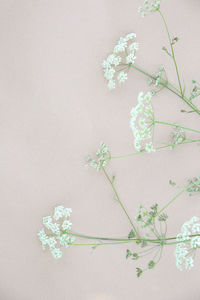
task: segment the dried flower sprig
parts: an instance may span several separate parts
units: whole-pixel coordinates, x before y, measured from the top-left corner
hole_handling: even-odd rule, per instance
[[[86,167],[91,167],[99,171],[104,167],[107,165],[111,158],[111,156],[110,152],[104,142],[102,142],[101,141],[100,146],[96,153],[96,158],[94,159],[89,156],[86,159]]]
[[[144,17],[150,14],[159,10],[160,6],[160,1],[155,1],[157,0],[152,1],[146,0],[144,2],[143,8],[141,5],[138,9],[138,12],[141,13],[141,16]]]
[[[131,113],[130,127],[131,127],[134,137],[134,146],[137,151],[146,150],[146,152],[154,152],[155,150],[153,146],[152,139],[154,120],[154,116],[153,109],[151,101],[152,94],[149,92],[144,95],[144,93],[140,92],[138,96],[138,102],[137,106],[132,108]]]
[[[66,246],[64,247],[67,248],[75,241],[74,237],[66,233],[65,231],[70,231],[72,223],[70,222],[69,218],[72,212],[71,208],[65,208],[62,206],[57,206],[56,208],[55,206],[53,218],[50,216],[43,217],[43,225],[48,229],[49,233],[45,232],[44,228],[38,233],[38,237],[42,244],[42,248],[45,250],[47,245],[48,246],[52,254],[55,259],[62,257],[62,252],[60,248],[56,247],[57,244],[60,244],[60,247]],[[54,223],[53,220],[58,221],[58,223]],[[61,223],[62,220],[62,225]]]
[[[178,268],[178,269],[182,271],[184,266],[187,269],[191,269],[194,265],[194,259],[197,248],[200,248],[200,220],[198,217],[194,216],[188,221],[183,224],[181,228],[181,233],[178,234],[176,240],[177,240],[176,251],[175,250],[176,264]]]
[[[192,183],[193,185],[187,189],[189,196],[192,196],[193,194],[200,193],[200,184],[199,179],[200,181],[200,176],[196,177],[193,178],[188,180],[188,182],[191,186]]]
[[[139,44],[133,40],[137,37],[135,33],[130,33],[125,36],[126,37],[121,37],[115,46],[112,53],[108,56],[106,60],[103,61],[102,65],[104,73],[104,77],[108,80],[108,88],[111,90],[115,88],[116,84],[116,79],[120,85],[122,83],[127,80],[128,76],[126,71],[135,63],[136,55],[135,57],[136,52],[139,48]]]

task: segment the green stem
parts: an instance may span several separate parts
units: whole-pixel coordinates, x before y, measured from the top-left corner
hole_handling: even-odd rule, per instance
[[[139,152],[136,152],[123,155],[117,156],[111,156],[111,160],[112,159],[124,158],[137,155],[148,152],[145,149]],[[167,145],[166,145],[155,148],[156,151],[162,149],[174,146],[174,144],[169,144]],[[188,140],[190,141],[186,141],[180,144],[177,144],[176,146],[184,144],[187,144],[196,142],[200,142],[200,140]]]
[[[135,227],[135,226],[132,221],[125,208],[122,202],[121,201],[117,191],[112,181],[109,176],[104,167],[102,167],[102,169],[107,179],[111,185],[112,188],[117,199],[117,200],[119,203],[122,209],[126,215],[130,223],[134,230],[137,237],[139,238],[139,234]]]
[[[171,245],[171,243],[167,243],[167,242],[167,241],[171,241],[176,240],[176,236],[174,237],[168,237],[157,239],[135,238],[129,238],[131,239],[123,238],[113,238],[99,237],[86,235],[73,233],[74,232],[63,231],[63,234],[66,234],[82,238],[87,239],[97,240],[102,241],[114,241],[110,243],[94,243],[82,244],[78,244],[70,243],[73,245],[97,245],[99,246],[105,244],[111,245],[118,244],[128,243],[142,241],[151,243],[155,244],[159,244],[163,241],[165,241],[166,242],[165,244],[167,245]],[[200,236],[200,234],[194,234],[189,236],[190,238],[198,236]],[[179,243],[177,240],[176,242],[172,244],[176,244]]]
[[[75,243],[77,244],[73,243],[69,243],[69,245],[78,246],[99,246],[104,245],[102,246],[107,245],[113,245],[126,244],[131,242],[132,241],[128,241],[124,242],[119,242],[103,243],[103,242],[99,244],[100,243],[77,243],[79,244]]]
[[[169,82],[166,84],[162,82],[159,83],[162,85],[172,92],[180,98],[191,108],[198,114],[200,115],[200,110],[198,110],[198,108],[188,99],[184,96],[180,94],[180,91]],[[154,80],[156,80],[156,78],[147,72],[134,65],[128,65],[131,67],[143,74],[150,78]]]
[[[154,119],[153,123],[155,124],[159,124],[172,126],[177,128],[181,128],[185,130],[191,131],[196,133],[200,133],[200,131],[198,130],[193,129],[181,126],[177,124],[167,123],[169,122],[155,121]]]
[[[161,86],[162,85],[172,92],[179,97],[182,98],[179,92],[180,91],[176,89],[172,84],[168,82],[167,86],[165,83],[160,82]],[[156,77],[155,77],[149,73],[145,71],[140,68],[135,66],[136,65],[130,65],[130,67],[134,68],[136,70],[145,75],[151,79],[156,80]],[[169,87],[169,84],[172,88],[173,86],[173,89]]]
[[[183,96],[183,92],[181,84],[179,72],[177,64],[175,57],[172,41],[171,37],[170,36],[169,30],[165,19],[163,15],[159,9],[158,11],[164,23],[167,33],[170,45],[171,50],[172,58],[174,62],[175,67],[177,75],[177,77],[179,85],[182,98],[183,98],[184,94]]]
[[[196,182],[191,184],[184,188],[177,194],[159,211],[155,216],[156,217],[159,215],[170,205],[180,196],[187,190],[193,186],[199,183],[200,183],[200,180],[196,181]]]

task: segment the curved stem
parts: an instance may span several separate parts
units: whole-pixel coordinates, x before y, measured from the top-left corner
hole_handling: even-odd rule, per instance
[[[116,190],[116,189],[112,181],[107,173],[104,168],[103,166],[102,169],[107,179],[111,185],[112,188],[116,197],[116,198],[120,205],[122,209],[126,215],[130,223],[134,230],[137,237],[139,238],[139,234],[135,227],[135,226],[132,221],[125,208],[122,202],[121,201],[117,191]]]
[[[177,77],[180,89],[181,94],[182,98],[184,96],[183,93],[182,87],[181,84],[179,72],[177,64],[175,57],[172,41],[172,39],[171,39],[167,24],[165,19],[163,15],[159,9],[158,11],[164,23],[167,33],[170,45],[171,50],[172,58],[174,62],[175,67],[177,75]]]
[[[180,91],[176,89],[172,84],[168,82],[168,84],[167,85],[161,82],[159,83],[162,85],[172,92],[179,97],[182,98],[179,92]],[[135,66],[136,65],[130,65],[130,67],[134,68],[136,70],[145,75],[151,79],[156,80],[156,77],[155,77],[149,73],[145,71],[140,68]],[[173,87],[173,89],[169,87],[169,85]]]
[[[200,110],[188,99],[183,95],[180,94],[180,91],[169,82],[168,82],[167,86],[165,83],[161,82],[159,83],[162,85],[172,92],[180,98],[193,110],[198,114],[200,115]],[[154,80],[156,80],[156,78],[147,72],[138,67],[137,67],[134,65],[129,65],[129,67],[131,67],[143,74],[150,78]]]
[[[177,124],[173,124],[168,122],[156,121],[154,119],[153,123],[156,124],[168,125],[173,127],[180,128],[190,131],[197,133],[200,133],[200,131],[198,130],[193,129],[181,126]]]
[[[124,158],[137,155],[148,152],[145,149],[139,152],[136,152],[123,155],[115,156],[111,156],[111,159],[115,159]],[[167,145],[166,145],[155,148],[156,151],[159,150],[166,148],[168,148],[174,146],[174,144],[169,144]],[[177,144],[176,146],[184,144],[187,144],[196,142],[200,142],[200,140],[188,140],[190,141],[186,141],[180,144]]]
[[[170,205],[180,196],[187,190],[196,184],[200,183],[200,180],[196,181],[196,182],[191,184],[184,188],[177,194],[159,211],[155,216],[156,217],[159,215]]]

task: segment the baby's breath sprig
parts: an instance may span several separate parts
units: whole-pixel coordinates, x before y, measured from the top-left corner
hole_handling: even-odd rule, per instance
[[[182,271],[184,266],[187,269],[191,269],[194,265],[194,259],[196,252],[197,249],[200,248],[200,220],[198,217],[194,216],[188,221],[183,224],[181,228],[181,233],[178,234],[176,239],[177,243],[175,252],[176,262],[177,268]]]
[[[111,156],[110,152],[104,142],[102,142],[101,141],[100,146],[96,153],[96,158],[94,159],[92,159],[89,155],[86,159],[86,167],[91,167],[99,171],[103,168],[101,167],[106,167],[111,158]]]
[[[194,184],[187,189],[189,196],[192,196],[193,194],[200,193],[200,176],[199,176],[188,180],[189,185]]]
[[[172,150],[175,146],[182,144],[186,139],[186,134],[184,130],[182,128],[176,127],[172,133],[171,134],[171,146]]]
[[[131,127],[134,137],[134,146],[137,151],[139,151],[154,152],[155,150],[153,146],[153,132],[154,116],[153,109],[151,101],[152,94],[149,92],[144,95],[144,93],[140,92],[138,96],[138,102],[137,106],[132,108],[131,113],[130,127]]]
[[[200,83],[194,80],[192,80],[192,82],[193,86],[191,91],[190,94],[189,100],[191,101],[195,98],[199,96],[200,96]]]
[[[159,10],[160,6],[160,1],[155,1],[157,0],[151,1],[153,0],[148,1],[150,0],[145,0],[144,3],[143,7],[141,6],[138,8],[138,12],[141,13],[141,16],[144,17],[150,14]]]
[[[108,56],[106,60],[103,61],[102,65],[104,73],[104,77],[108,80],[108,88],[111,90],[115,88],[116,84],[116,80],[117,80],[119,84],[120,84],[126,81],[128,77],[127,72],[129,70],[130,66],[134,64],[135,63],[136,55],[135,57],[136,52],[139,48],[139,44],[133,40],[137,37],[135,33],[130,33],[125,36],[126,37],[121,37],[115,46],[112,53]]]
[[[45,232],[44,228],[38,233],[38,237],[42,244],[43,251],[44,250],[45,250],[47,245],[48,246],[54,258],[57,259],[62,257],[62,252],[60,248],[56,247],[57,243],[61,247],[65,246],[65,248],[67,248],[75,241],[74,237],[62,232],[67,231],[65,230],[70,231],[72,223],[70,222],[69,218],[72,212],[71,208],[65,208],[62,206],[57,206],[56,208],[55,206],[53,218],[50,216],[43,217],[43,225],[45,226],[49,233]],[[54,224],[53,219],[57,221],[59,222]]]
[[[149,79],[149,84],[154,86],[153,87],[153,88],[151,92],[153,96],[159,92],[168,85],[168,79],[166,71],[164,67],[165,66],[161,66],[159,72],[157,72],[155,76],[152,77],[154,78]]]

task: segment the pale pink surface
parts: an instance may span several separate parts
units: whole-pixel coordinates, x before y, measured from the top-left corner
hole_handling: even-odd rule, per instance
[[[1,41],[0,54],[1,97],[0,104],[0,170],[1,186],[0,190],[1,206],[0,226],[1,230],[0,265],[0,300],[129,300],[135,299],[174,300],[198,300],[200,296],[199,276],[200,272],[199,256],[197,256],[194,269],[189,272],[179,272],[175,266],[174,247],[165,249],[162,260],[155,270],[147,272],[139,281],[135,275],[135,268],[143,262],[125,261],[126,246],[108,246],[99,248],[94,252],[88,247],[72,247],[65,251],[62,260],[55,261],[49,252],[43,252],[36,235],[41,226],[42,217],[50,214],[55,206],[60,204],[73,209],[72,220],[74,231],[93,235],[114,236],[126,236],[131,227],[118,204],[113,199],[113,192],[102,174],[84,168],[84,160],[87,155],[95,152],[101,139],[108,145],[113,155],[134,152],[132,136],[129,126],[129,115],[131,107],[136,104],[138,91],[148,91],[148,86],[144,77],[136,72],[132,71],[127,82],[112,93],[107,90],[100,65],[103,59],[109,54],[118,38],[130,32],[136,32],[140,48],[137,54],[137,64],[150,72],[156,72],[160,65],[165,65],[172,82],[177,83],[176,76],[169,57],[161,49],[163,45],[167,46],[167,37],[158,14],[142,19],[136,10],[142,1],[87,0],[83,1],[0,0],[0,37]],[[179,146],[175,151],[164,150],[154,154],[113,161],[108,168],[109,174],[116,175],[116,183],[120,196],[132,218],[136,215],[137,206],[141,203],[150,206],[157,201],[161,207],[174,196],[177,191],[168,185],[169,179],[175,180],[181,186],[188,178],[199,174],[199,154],[200,148],[196,145]],[[200,4],[198,0],[172,0],[163,2],[162,9],[168,21],[171,32],[181,39],[175,47],[178,63],[189,91],[192,79],[199,79],[199,20]],[[156,114],[160,120],[175,122],[198,129],[200,122],[198,115],[187,115],[179,113],[180,109],[188,109],[181,100],[167,91],[163,91],[153,100]],[[190,198],[185,194],[168,209],[169,219],[169,235],[175,235],[179,230],[183,222],[195,215],[200,216],[200,206],[199,197]],[[159,128],[156,132],[157,143],[168,140],[169,130]]]

